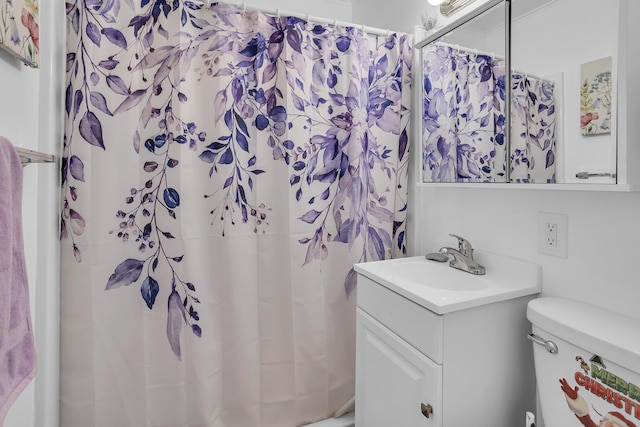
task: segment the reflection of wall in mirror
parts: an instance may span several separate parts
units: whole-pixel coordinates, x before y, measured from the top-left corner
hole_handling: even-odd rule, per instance
[[[429,6],[431,12],[429,13],[434,13],[438,15],[438,26],[446,26],[450,24],[461,17],[471,12],[492,0],[476,0],[462,8],[457,10],[453,15],[447,16],[443,15],[440,10],[440,6]]]
[[[591,135],[587,138],[582,135],[581,122],[581,92],[582,86],[581,65],[601,58],[612,57],[612,94],[617,92],[617,67],[619,12],[619,0],[602,1],[598,0],[557,0],[550,2],[543,0],[512,0],[512,9],[519,11],[529,6],[532,1],[544,7],[535,8],[527,13],[514,15],[511,38],[512,66],[517,70],[524,70],[535,75],[549,78],[553,75],[563,75],[562,91],[556,97],[563,100],[557,125],[561,138],[558,150],[562,156],[562,166],[564,173],[558,176],[558,182],[575,183],[607,183],[616,181],[610,178],[592,178],[587,181],[578,179],[575,174],[586,171],[591,173],[615,172],[617,160],[617,129],[612,125],[610,134]],[[611,122],[615,124],[617,104],[614,98],[611,107]]]
[[[459,46],[470,50],[484,52],[492,56],[505,57],[506,48],[505,31],[506,27],[504,22],[505,12],[505,8],[503,4],[498,4],[469,21],[444,35],[440,40],[454,46]],[[478,3],[482,4],[484,1],[478,0],[472,5],[474,6]]]

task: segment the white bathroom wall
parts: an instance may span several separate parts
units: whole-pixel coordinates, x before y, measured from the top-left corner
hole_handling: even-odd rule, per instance
[[[414,238],[418,239],[417,253],[425,253],[437,249],[437,242],[451,241],[447,234],[454,233],[467,237],[476,248],[534,261],[542,265],[542,278],[543,294],[566,297],[591,303],[638,318],[637,302],[640,297],[636,267],[638,263],[635,246],[640,236],[640,193],[617,193],[543,190],[476,189],[436,188],[418,188],[421,205],[415,206],[417,220],[421,222],[422,229]],[[537,212],[559,213],[568,215],[568,259],[537,254]]]
[[[353,20],[358,23],[362,22],[370,26],[397,31],[401,31],[409,33],[413,33],[415,25],[421,24],[421,15],[429,10],[433,12],[434,8],[428,4],[426,0],[351,0],[353,8]]]
[[[513,256],[537,262],[542,266],[543,294],[565,297],[587,302],[626,314],[635,318],[640,318],[637,302],[640,296],[636,266],[639,262],[637,246],[640,239],[640,193],[624,193],[581,191],[516,189],[440,187],[416,184],[415,179],[411,186],[413,196],[409,210],[409,218],[411,254],[418,255],[437,249],[440,243],[452,241],[448,233],[459,234],[469,239],[475,248]],[[381,25],[395,10],[394,25],[407,31],[419,22],[419,16],[426,3],[408,0],[399,8],[397,2],[375,0],[376,7],[370,7],[372,0],[354,0],[354,21],[365,20],[372,25]],[[566,259],[539,254],[537,248],[537,218],[539,211],[565,214],[568,218],[568,255]],[[627,113],[633,123],[640,107],[631,95],[637,90],[621,84],[619,98],[631,98]],[[566,31],[578,33],[585,32],[579,20],[565,19]],[[629,1],[630,23],[640,18],[640,5],[633,1]],[[620,136],[630,135],[628,143],[634,146],[636,133],[632,123],[628,124],[628,129],[620,129]],[[631,57],[637,57],[640,49],[637,45],[629,46]],[[634,165],[640,168],[640,159]]]

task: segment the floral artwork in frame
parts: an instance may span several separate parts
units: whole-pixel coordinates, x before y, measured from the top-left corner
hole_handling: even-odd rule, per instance
[[[586,63],[581,65],[580,115],[580,120],[581,132],[583,136],[592,135],[607,134],[611,134],[612,108],[612,57],[606,57],[601,59]]]
[[[0,0],[0,48],[8,52],[22,61],[27,65],[34,67],[38,67],[39,53],[39,25],[38,0]]]

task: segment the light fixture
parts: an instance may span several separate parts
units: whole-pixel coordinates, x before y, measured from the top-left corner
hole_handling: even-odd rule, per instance
[[[440,5],[443,1],[444,0],[428,0],[428,3],[434,6],[436,6]]]

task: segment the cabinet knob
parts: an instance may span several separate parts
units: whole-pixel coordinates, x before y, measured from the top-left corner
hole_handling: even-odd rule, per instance
[[[421,403],[421,411],[423,415],[427,418],[429,418],[432,413],[433,415],[433,407],[429,404],[425,405],[424,403]]]

